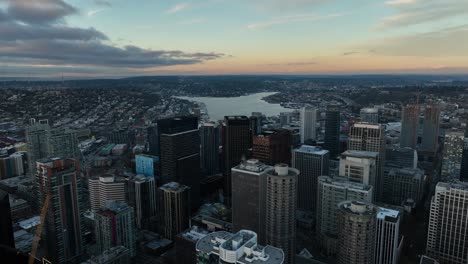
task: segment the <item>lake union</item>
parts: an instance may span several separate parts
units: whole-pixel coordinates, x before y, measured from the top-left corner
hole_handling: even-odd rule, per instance
[[[263,92],[245,96],[235,97],[176,97],[178,98],[198,102],[205,104],[209,116],[211,120],[223,120],[225,115],[243,115],[250,116],[252,112],[260,112],[267,116],[274,116],[279,115],[280,112],[290,112],[293,110],[282,107],[280,104],[271,104],[261,99],[270,95],[276,94],[276,92]]]

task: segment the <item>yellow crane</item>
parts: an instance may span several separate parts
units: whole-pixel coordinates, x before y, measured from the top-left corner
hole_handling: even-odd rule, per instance
[[[46,198],[45,198],[43,206],[41,210],[40,221],[39,225],[38,225],[36,230],[35,235],[32,246],[32,249],[29,258],[28,264],[34,264],[35,258],[36,260],[36,255],[39,244],[40,238],[41,240],[42,228],[45,221],[45,217],[46,217],[50,199],[50,194],[47,194]],[[44,264],[44,259],[43,262]]]

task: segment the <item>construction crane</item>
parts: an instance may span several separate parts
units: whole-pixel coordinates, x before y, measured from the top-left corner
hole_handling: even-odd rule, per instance
[[[39,244],[40,238],[41,240],[42,229],[44,224],[48,209],[50,198],[50,194],[47,194],[46,198],[45,198],[43,206],[41,210],[40,221],[39,225],[38,225],[36,230],[35,235],[32,246],[32,249],[29,258],[28,264],[34,264],[34,262],[36,258],[36,254]],[[44,263],[44,259],[42,262]]]

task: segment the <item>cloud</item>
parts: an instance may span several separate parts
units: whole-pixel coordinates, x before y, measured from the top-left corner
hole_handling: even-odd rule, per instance
[[[250,24],[246,27],[251,30],[255,30],[267,28],[276,25],[286,24],[290,23],[301,22],[309,22],[318,21],[339,17],[343,15],[341,14],[333,14],[322,16],[324,15],[306,14],[299,14],[297,15],[279,16],[268,21],[257,23]]]
[[[87,16],[90,17],[91,17],[105,10],[103,9],[97,9],[95,10],[91,10],[87,12]]]
[[[397,27],[405,27],[425,23],[448,19],[463,15],[468,15],[468,1],[464,0],[446,0],[442,1],[438,0],[395,0],[386,2],[386,4],[394,8],[396,8],[397,14],[392,16],[384,17],[376,28],[379,29],[385,29]]]
[[[66,16],[78,13],[77,9],[62,0],[37,0],[33,1],[27,0],[15,0],[5,1],[4,2],[8,3],[6,10],[9,18],[18,21],[28,24],[41,24],[52,23],[57,22]]]
[[[4,23],[0,25],[0,41],[6,42],[10,41],[12,42],[34,40],[38,39],[53,40],[75,40],[79,41],[102,40],[108,40],[106,35],[92,28],[85,29],[81,28],[61,26],[49,27],[51,26],[37,26],[33,27],[28,25],[24,25],[15,23]]]
[[[108,37],[104,33],[92,28],[69,27],[65,22],[67,16],[80,13],[79,11],[61,0],[36,0],[32,5],[30,0],[0,0],[0,4],[6,3],[6,8],[0,10],[0,17],[3,21],[0,25],[0,60],[7,65],[14,65],[18,70],[23,66],[24,70],[33,69],[52,69],[64,67],[77,73],[83,73],[85,68],[94,68],[97,74],[103,69],[116,73],[141,71],[157,67],[196,64],[224,57],[224,54],[211,52],[186,52],[178,50],[160,50],[146,49],[133,45],[119,47],[111,45]],[[86,14],[92,16],[101,10],[92,10]]]
[[[375,55],[396,56],[434,57],[442,57],[451,56],[455,57],[468,56],[468,24],[460,26],[445,28],[426,33],[408,35],[395,38],[387,38],[368,42],[361,48],[368,50],[373,50]]]
[[[359,54],[361,52],[353,51],[349,51],[351,52],[346,52],[342,54],[343,56],[347,56]]]
[[[58,65],[93,65],[117,67],[142,68],[151,67],[194,64],[201,63],[205,61],[220,58],[224,54],[214,53],[188,53],[176,50],[171,51],[161,50],[152,50],[144,49],[131,45],[120,48],[107,45],[94,41],[81,42],[77,41],[45,40],[40,39],[17,43],[0,41],[0,56],[11,61],[20,61],[29,60],[34,63]]]
[[[190,6],[188,3],[180,3],[178,4],[177,4],[166,11],[166,13],[171,14],[177,13],[186,9]]]

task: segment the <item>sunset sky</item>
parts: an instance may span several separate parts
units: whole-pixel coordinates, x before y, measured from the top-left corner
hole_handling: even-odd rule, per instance
[[[468,0],[194,0],[190,1],[154,0],[0,0],[0,77],[17,76],[51,77],[60,75],[80,77],[158,75],[265,74],[358,74],[391,73],[468,74]]]

